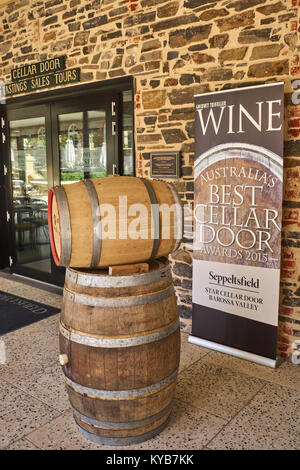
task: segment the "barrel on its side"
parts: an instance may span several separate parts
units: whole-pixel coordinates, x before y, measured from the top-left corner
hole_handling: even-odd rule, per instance
[[[56,264],[60,266],[87,268],[98,268],[116,265],[137,263],[166,256],[179,247],[182,235],[182,207],[177,193],[173,185],[165,182],[133,177],[115,176],[82,181],[52,188],[49,193],[49,229],[52,254]]]
[[[171,411],[179,364],[180,350],[180,339],[179,318],[175,294],[169,265],[166,258],[149,262],[150,268],[149,273],[125,276],[108,276],[104,270],[99,272],[67,269],[60,329],[60,349],[65,365],[63,366],[70,402],[73,408],[75,420],[80,430],[88,439],[108,445],[128,445],[149,439],[161,431],[167,424]]]

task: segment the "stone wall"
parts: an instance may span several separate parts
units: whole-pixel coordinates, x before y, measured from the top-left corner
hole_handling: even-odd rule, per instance
[[[279,318],[279,350],[281,355],[289,360],[293,351],[293,342],[297,339],[300,343],[300,216],[300,101],[300,92],[291,95],[289,87],[291,83],[300,91],[300,75],[300,1],[292,1],[292,8],[298,7],[298,15],[290,20],[290,38],[294,41],[290,44],[289,65],[289,78],[285,80],[287,86],[285,120],[284,178],[282,251],[281,286],[281,296]]]
[[[299,0],[121,0],[16,0],[0,10],[0,78],[9,81],[10,68],[64,54],[67,58],[67,67],[80,66],[82,81],[89,82],[131,75],[135,77],[135,133],[137,176],[149,176],[149,151],[168,150],[181,150],[181,177],[176,184],[184,203],[193,205],[194,107],[193,94],[281,80],[285,82],[286,107],[285,130],[285,155],[284,206],[279,351],[288,360],[291,356],[293,340],[300,339],[300,158],[300,106],[292,102],[292,82],[300,78],[299,31]],[[173,271],[183,328],[189,331],[191,324],[191,256],[189,250],[189,235],[188,230],[181,248],[172,259]]]

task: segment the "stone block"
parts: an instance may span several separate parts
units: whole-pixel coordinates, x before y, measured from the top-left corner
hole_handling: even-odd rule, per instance
[[[142,52],[147,52],[152,50],[161,48],[161,41],[158,39],[153,39],[146,41],[142,43],[141,53]]]
[[[224,8],[220,9],[213,9],[203,12],[199,17],[201,21],[210,21],[214,19],[219,17],[223,17],[229,15],[229,11]]]
[[[176,51],[169,51],[167,55],[167,60],[170,60],[178,58],[179,53]]]
[[[229,35],[228,33],[224,33],[224,34],[215,35],[209,39],[210,47],[213,48],[218,48],[223,49],[228,42],[229,40]]]
[[[48,18],[43,21],[42,26],[46,26],[54,24],[58,22],[58,17],[59,16],[56,15],[52,16]]]
[[[145,62],[161,60],[161,50],[154,50],[141,55],[140,58],[140,62]]]
[[[128,28],[134,26],[142,24],[147,23],[153,22],[155,20],[156,14],[155,12],[149,12],[145,13],[136,13],[124,19],[124,28]]]
[[[270,5],[266,5],[262,7],[257,8],[257,11],[262,14],[266,16],[271,15],[269,14],[274,14],[285,9],[287,7],[280,1],[278,2]]]
[[[185,129],[187,133],[189,138],[193,138],[194,140],[195,136],[195,121],[191,121],[186,124]]]
[[[164,85],[165,87],[170,86],[177,86],[178,84],[178,79],[172,78],[168,78],[164,81]]]
[[[125,14],[126,13],[128,13],[128,7],[126,6],[121,6],[121,7],[113,9],[114,10],[109,11],[109,16],[112,17],[113,17]]]
[[[80,31],[82,32],[77,32],[74,37],[74,45],[75,47],[80,46],[86,45],[88,41],[90,33],[89,31]]]
[[[173,269],[174,274],[180,277],[184,277],[190,279],[191,279],[192,275],[192,266],[189,264],[179,262],[175,262]]]
[[[129,73],[133,74],[137,74],[143,72],[144,70],[144,66],[140,64],[138,65],[136,65],[129,69]]]
[[[131,67],[135,65],[137,60],[136,56],[131,54],[131,55],[126,56],[125,61],[125,67]]]
[[[191,54],[192,60],[197,64],[201,64],[209,62],[215,62],[216,59],[212,56],[208,54],[196,52]]]
[[[239,0],[231,3],[227,4],[227,8],[232,8],[236,11],[242,11],[246,9],[251,8],[258,5],[266,3],[266,0]]]
[[[137,138],[137,143],[146,143],[151,144],[159,142],[161,139],[161,135],[159,134],[145,134],[141,135],[138,135]]]
[[[194,23],[199,21],[199,18],[195,15],[185,15],[181,16],[177,16],[177,17],[161,21],[155,22],[152,26],[153,32],[157,32],[170,29],[170,30],[175,29],[179,26],[185,25],[190,23]]]
[[[191,9],[192,9],[206,5],[208,5],[216,2],[214,1],[216,0],[186,0],[184,3],[184,7]]]
[[[142,93],[142,102],[144,109],[157,109],[162,108],[165,104],[167,95],[165,90],[155,90],[151,91],[146,91]]]
[[[50,0],[45,2],[45,9],[50,8],[52,7],[63,3],[63,0]]]
[[[179,1],[172,1],[162,6],[157,9],[157,16],[158,18],[173,17],[177,14],[179,7]]]
[[[169,118],[170,121],[175,120],[181,121],[185,121],[189,120],[194,119],[195,115],[195,111],[193,107],[184,108],[180,107],[181,108],[175,109],[173,110],[171,115]]]
[[[68,28],[70,32],[79,31],[81,27],[81,23],[79,22],[70,22],[72,23],[68,23]]]
[[[183,279],[181,286],[183,289],[190,290],[191,292],[192,288],[192,280]]]
[[[184,88],[173,90],[168,94],[170,101],[172,105],[178,105],[190,103],[193,103],[194,99],[194,88],[192,87],[187,87],[189,88]]]
[[[184,305],[178,305],[178,308],[179,314],[181,318],[190,319],[192,316],[192,306]]]
[[[54,52],[64,52],[70,49],[72,44],[72,37],[69,38],[51,43],[51,50]]]
[[[182,74],[179,80],[179,83],[184,86],[187,85],[189,85],[193,83],[197,83],[200,81],[199,77],[195,74]]]
[[[43,38],[43,42],[47,43],[48,42],[55,41],[56,39],[56,33],[55,31],[51,31],[47,33],[46,32]]]
[[[174,259],[176,261],[182,261],[186,263],[191,265],[192,263],[192,257],[190,253],[182,249],[180,249],[172,253],[172,259]]]
[[[283,44],[273,44],[269,45],[264,45],[263,47],[259,46],[254,47],[251,55],[250,60],[264,59],[267,58],[274,58],[279,56],[282,49],[284,47]]]
[[[193,45],[188,47],[188,50],[191,51],[198,51],[196,52],[201,51],[209,48],[208,47],[205,43],[204,43],[200,44],[195,44]]]
[[[183,131],[180,129],[175,128],[173,129],[163,129],[162,132],[163,137],[166,143],[166,144],[179,143],[183,142],[188,139],[187,138]]]
[[[269,41],[270,39],[271,32],[271,28],[265,28],[263,29],[259,29],[245,30],[239,33],[238,42],[245,44],[255,43],[260,42]]]
[[[93,73],[91,72],[87,72],[85,73],[81,73],[80,78],[82,82],[86,82],[91,81],[94,79]]]
[[[126,75],[126,73],[123,69],[119,68],[115,70],[112,70],[108,72],[110,77],[112,78],[121,77]]]
[[[228,62],[228,61],[232,62],[237,61],[244,59],[245,56],[248,48],[246,47],[241,47],[239,48],[229,49],[221,51],[219,55],[219,59],[221,63]]]
[[[122,66],[123,56],[119,55],[121,56],[116,56],[113,61],[112,66],[113,70],[115,68],[120,68]]]
[[[225,81],[231,80],[233,76],[232,69],[230,68],[224,69],[226,68],[211,68],[204,72],[202,76],[202,81],[214,82],[221,81]]]
[[[221,32],[222,32],[243,27],[247,26],[252,25],[255,23],[255,14],[252,10],[247,12],[243,12],[243,13],[228,17],[217,20],[216,21],[218,27]]]
[[[153,125],[155,124],[157,120],[157,116],[148,116],[150,117],[145,117],[144,119],[145,125]]]
[[[275,77],[279,75],[288,75],[289,71],[289,60],[282,60],[278,61],[270,62],[265,62],[257,64],[250,65],[248,72],[248,76],[257,78],[274,76]]]
[[[140,0],[140,3],[143,8],[150,8],[166,2],[168,0]]]
[[[150,71],[159,70],[160,69],[161,61],[157,60],[159,61],[150,61],[145,63],[145,69],[146,71]]]
[[[5,54],[10,50],[12,45],[12,41],[8,41],[0,43],[0,55],[4,55]]]
[[[192,27],[185,29],[181,29],[170,32],[169,39],[169,44],[171,48],[175,48],[185,46],[190,44],[194,42],[200,42],[209,38],[212,27],[211,23],[207,25],[200,25]]]
[[[150,88],[155,88],[159,87],[161,82],[159,81],[161,80],[150,80],[149,85],[152,87]]]
[[[83,29],[86,30],[95,28],[107,23],[108,21],[107,15],[101,15],[103,16],[98,16],[91,19],[83,23]]]

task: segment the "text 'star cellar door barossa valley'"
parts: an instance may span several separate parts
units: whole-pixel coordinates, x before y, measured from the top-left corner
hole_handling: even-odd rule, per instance
[[[280,253],[282,202],[283,130],[283,83],[277,83],[195,96],[196,112],[195,116],[196,132],[195,181],[195,228],[193,278],[193,321],[191,342],[197,342],[198,337],[213,343],[211,347],[222,345],[233,350],[226,351],[275,367],[277,335],[280,270]]]

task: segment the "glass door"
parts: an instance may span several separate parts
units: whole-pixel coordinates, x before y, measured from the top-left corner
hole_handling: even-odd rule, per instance
[[[117,172],[117,163],[118,157],[115,144],[117,137],[117,131],[114,135],[115,129],[110,111],[111,100],[99,95],[98,99],[88,100],[76,100],[76,104],[70,101],[58,102],[51,106],[54,181],[54,185],[65,185],[92,178],[100,178]],[[55,265],[53,260],[52,275],[56,280],[56,284],[62,284],[64,280],[64,269]]]
[[[115,142],[117,139],[117,122],[113,122],[113,117],[110,111],[112,100],[104,96],[98,96],[97,100],[86,99],[74,104],[69,101],[59,102],[53,105],[52,110],[52,118],[54,158],[55,162],[55,184],[69,184],[86,179],[103,177],[118,172],[118,159],[117,150]]]
[[[113,164],[113,162],[108,162],[107,147],[107,137],[106,114],[105,109],[100,109],[81,112],[67,113],[58,115],[58,134],[60,165],[60,180],[61,184],[66,184],[84,179],[104,177],[108,175],[109,169]]]
[[[51,273],[51,259],[48,228],[48,191],[52,182],[51,167],[48,156],[51,152],[50,144],[49,109],[45,106],[27,108],[27,111],[10,112],[9,117],[10,149],[10,159],[12,190],[12,227],[15,244],[14,266],[21,268],[21,274],[31,271],[41,272],[44,276],[44,280],[48,280]]]
[[[44,93],[38,100],[41,104],[33,106],[16,98],[16,102],[7,105],[8,139],[9,145],[8,174],[11,180],[7,210],[1,210],[1,218],[8,217],[13,249],[8,249],[11,262],[11,272],[57,285],[63,285],[64,281],[65,269],[56,266],[51,253],[48,229],[48,193],[50,188],[57,185],[65,185],[91,178],[99,178],[112,174],[134,175],[133,132],[133,106],[132,91],[125,91],[123,83],[120,89],[111,89],[106,93],[75,87],[73,92],[68,95],[62,90],[48,97]]]

